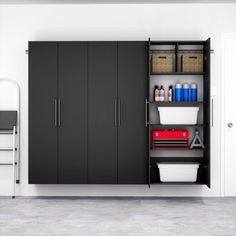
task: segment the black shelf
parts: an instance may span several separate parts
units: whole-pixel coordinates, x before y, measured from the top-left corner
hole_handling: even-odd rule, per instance
[[[205,75],[205,72],[195,72],[197,73],[193,72],[157,72],[159,73],[155,72],[151,72],[150,74],[151,76],[154,75]]]
[[[154,104],[158,106],[183,106],[181,107],[190,106],[198,106],[206,102],[202,101],[194,102],[169,102],[163,101],[165,102],[150,102],[150,104]]]
[[[151,52],[155,51],[156,52],[174,52],[177,50],[173,49],[150,49]]]
[[[154,124],[150,123],[149,125],[154,126],[157,128],[161,128],[166,129],[171,128],[169,129],[175,128],[190,127],[203,127],[206,125],[202,124],[191,125],[187,124],[178,124],[180,125],[172,124],[164,125],[158,124]]]
[[[151,182],[152,185],[205,185],[205,183],[195,182]]]
[[[190,52],[197,52],[204,53],[204,50],[202,49],[178,49],[178,53],[181,54],[185,52],[189,53]]]
[[[169,162],[181,162],[179,163],[188,162],[196,162],[201,163],[205,161],[204,157],[153,157],[151,156],[150,158],[152,163]]]
[[[178,45],[176,44],[181,45],[202,45],[206,43],[206,41],[199,40],[197,41],[150,41],[150,45]]]
[[[203,151],[207,149],[200,148],[196,149],[198,148],[193,149],[181,148],[183,149],[176,147],[172,147],[174,148],[169,147],[165,148],[161,147],[163,148],[155,149],[150,148],[150,150],[155,152],[162,151]]]
[[[202,53],[205,51],[202,49],[178,49],[178,53],[181,54],[187,52],[185,53],[194,52],[198,52]],[[154,52],[166,52],[164,53],[171,52],[169,53],[173,52],[176,52],[176,49],[151,49],[149,50],[153,53]]]

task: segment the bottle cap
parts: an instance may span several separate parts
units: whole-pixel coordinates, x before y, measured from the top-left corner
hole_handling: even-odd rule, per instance
[[[183,86],[183,88],[189,88],[189,84],[188,83],[184,83]]]
[[[178,83],[178,84],[175,85],[175,88],[182,88],[182,85]]]
[[[197,84],[196,83],[192,83],[191,86],[191,88],[194,88],[192,89],[197,88]]]

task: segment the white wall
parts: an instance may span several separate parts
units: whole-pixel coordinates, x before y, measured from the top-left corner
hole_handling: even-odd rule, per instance
[[[220,196],[220,186],[220,38],[222,32],[236,32],[236,4],[205,4],[201,5],[195,4],[176,4],[162,5],[18,5],[0,5],[0,77],[8,77],[17,81],[21,89],[21,183],[17,188],[18,195],[77,195],[90,196],[94,195],[137,196]],[[94,186],[84,185],[28,185],[28,93],[27,56],[25,52],[28,40],[147,40],[149,36],[156,40],[201,40],[212,37],[212,48],[216,51],[212,56],[212,86],[216,87],[216,96],[214,96],[214,126],[212,130],[212,186],[210,190],[204,186],[152,186],[150,190],[145,186],[106,186],[98,185]],[[9,171],[4,170],[0,166],[0,195],[8,195],[10,191],[10,182],[7,184],[11,176]]]

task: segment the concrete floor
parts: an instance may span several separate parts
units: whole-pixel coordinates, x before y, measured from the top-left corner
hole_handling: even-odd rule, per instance
[[[25,236],[43,235],[52,236],[88,236],[92,235],[101,236],[169,236],[175,235],[188,236],[216,236],[220,235],[225,236],[236,236],[236,198],[133,198],[17,198],[13,200],[9,198],[2,197],[0,200],[0,236],[14,236],[12,235]]]

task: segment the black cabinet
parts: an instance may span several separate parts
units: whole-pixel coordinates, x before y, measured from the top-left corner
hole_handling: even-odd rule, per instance
[[[57,183],[57,166],[58,162],[57,155],[57,125],[55,122],[56,117],[55,110],[56,112],[57,86],[57,43],[45,42],[33,42],[29,44],[29,120],[29,183],[42,184],[53,184]]]
[[[209,37],[204,43],[205,63],[204,68],[205,66],[204,86],[204,102],[205,100],[204,107],[204,123],[206,124],[204,128],[204,140],[206,148],[204,151],[205,161],[205,168],[203,168],[206,176],[204,182],[210,189],[211,185],[211,153],[210,148],[211,138],[210,134],[211,130],[211,111],[210,113],[211,105],[211,99],[210,86],[211,82],[210,77],[211,77],[210,68],[210,58],[211,48],[210,43],[211,45],[211,40]]]
[[[147,87],[147,42],[119,42],[118,45],[118,119],[119,122],[118,127],[118,184],[142,184],[147,183],[147,129],[145,126],[145,103]]]
[[[29,175],[29,183],[34,184],[118,184],[147,184],[147,149],[145,119],[145,103],[147,87],[147,42],[29,42],[29,49]]]
[[[29,45],[29,183],[40,184],[54,184],[59,183],[64,184],[83,183],[87,182],[87,42],[69,43],[43,42],[30,42]]]
[[[117,42],[89,42],[88,45],[88,91],[88,155],[88,183],[97,184],[113,184],[117,183],[117,128],[115,123],[116,117],[115,104],[117,97]]]
[[[64,184],[71,183],[87,183],[87,117],[88,119],[87,110],[87,42],[64,42],[58,44],[58,110],[59,115],[58,126],[58,183]]]

